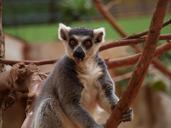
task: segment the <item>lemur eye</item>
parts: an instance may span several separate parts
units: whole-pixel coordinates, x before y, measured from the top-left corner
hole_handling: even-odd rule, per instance
[[[78,43],[75,39],[70,39],[69,43],[70,47],[74,48]]]
[[[88,39],[89,40],[85,40],[83,43],[83,44],[87,50],[88,49],[92,46],[92,41]]]

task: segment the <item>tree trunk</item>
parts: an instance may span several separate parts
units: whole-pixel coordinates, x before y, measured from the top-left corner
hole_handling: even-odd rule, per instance
[[[0,58],[4,58],[5,56],[5,49],[4,36],[2,29],[2,0],[0,0]],[[0,64],[0,72],[4,71],[4,65],[2,64]]]
[[[0,58],[4,58],[5,56],[5,48],[4,37],[2,29],[2,0],[0,0]],[[2,119],[3,115],[2,104],[0,107],[0,128],[2,128],[3,118]],[[6,69],[4,69],[4,65],[2,64],[0,64],[0,72],[2,72]]]

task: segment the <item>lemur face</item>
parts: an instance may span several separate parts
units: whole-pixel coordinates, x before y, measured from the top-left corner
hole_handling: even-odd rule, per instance
[[[104,40],[105,32],[104,28],[93,29],[77,28],[73,28],[66,26],[65,25],[60,23],[59,25],[58,34],[59,39],[63,41],[64,42],[64,46],[67,54],[70,58],[74,59],[76,62],[80,62],[86,60],[91,57],[95,56],[99,49],[99,48]]]

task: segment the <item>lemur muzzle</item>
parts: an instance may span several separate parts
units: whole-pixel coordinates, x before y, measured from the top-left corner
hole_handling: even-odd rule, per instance
[[[74,51],[73,56],[78,59],[83,60],[83,59],[85,56],[85,54],[82,48],[80,47],[79,47]]]

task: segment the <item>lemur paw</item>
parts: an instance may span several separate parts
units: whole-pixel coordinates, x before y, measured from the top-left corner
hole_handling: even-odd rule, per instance
[[[131,121],[133,118],[133,112],[132,108],[129,108],[127,111],[122,114],[122,120],[120,121],[124,122]]]

